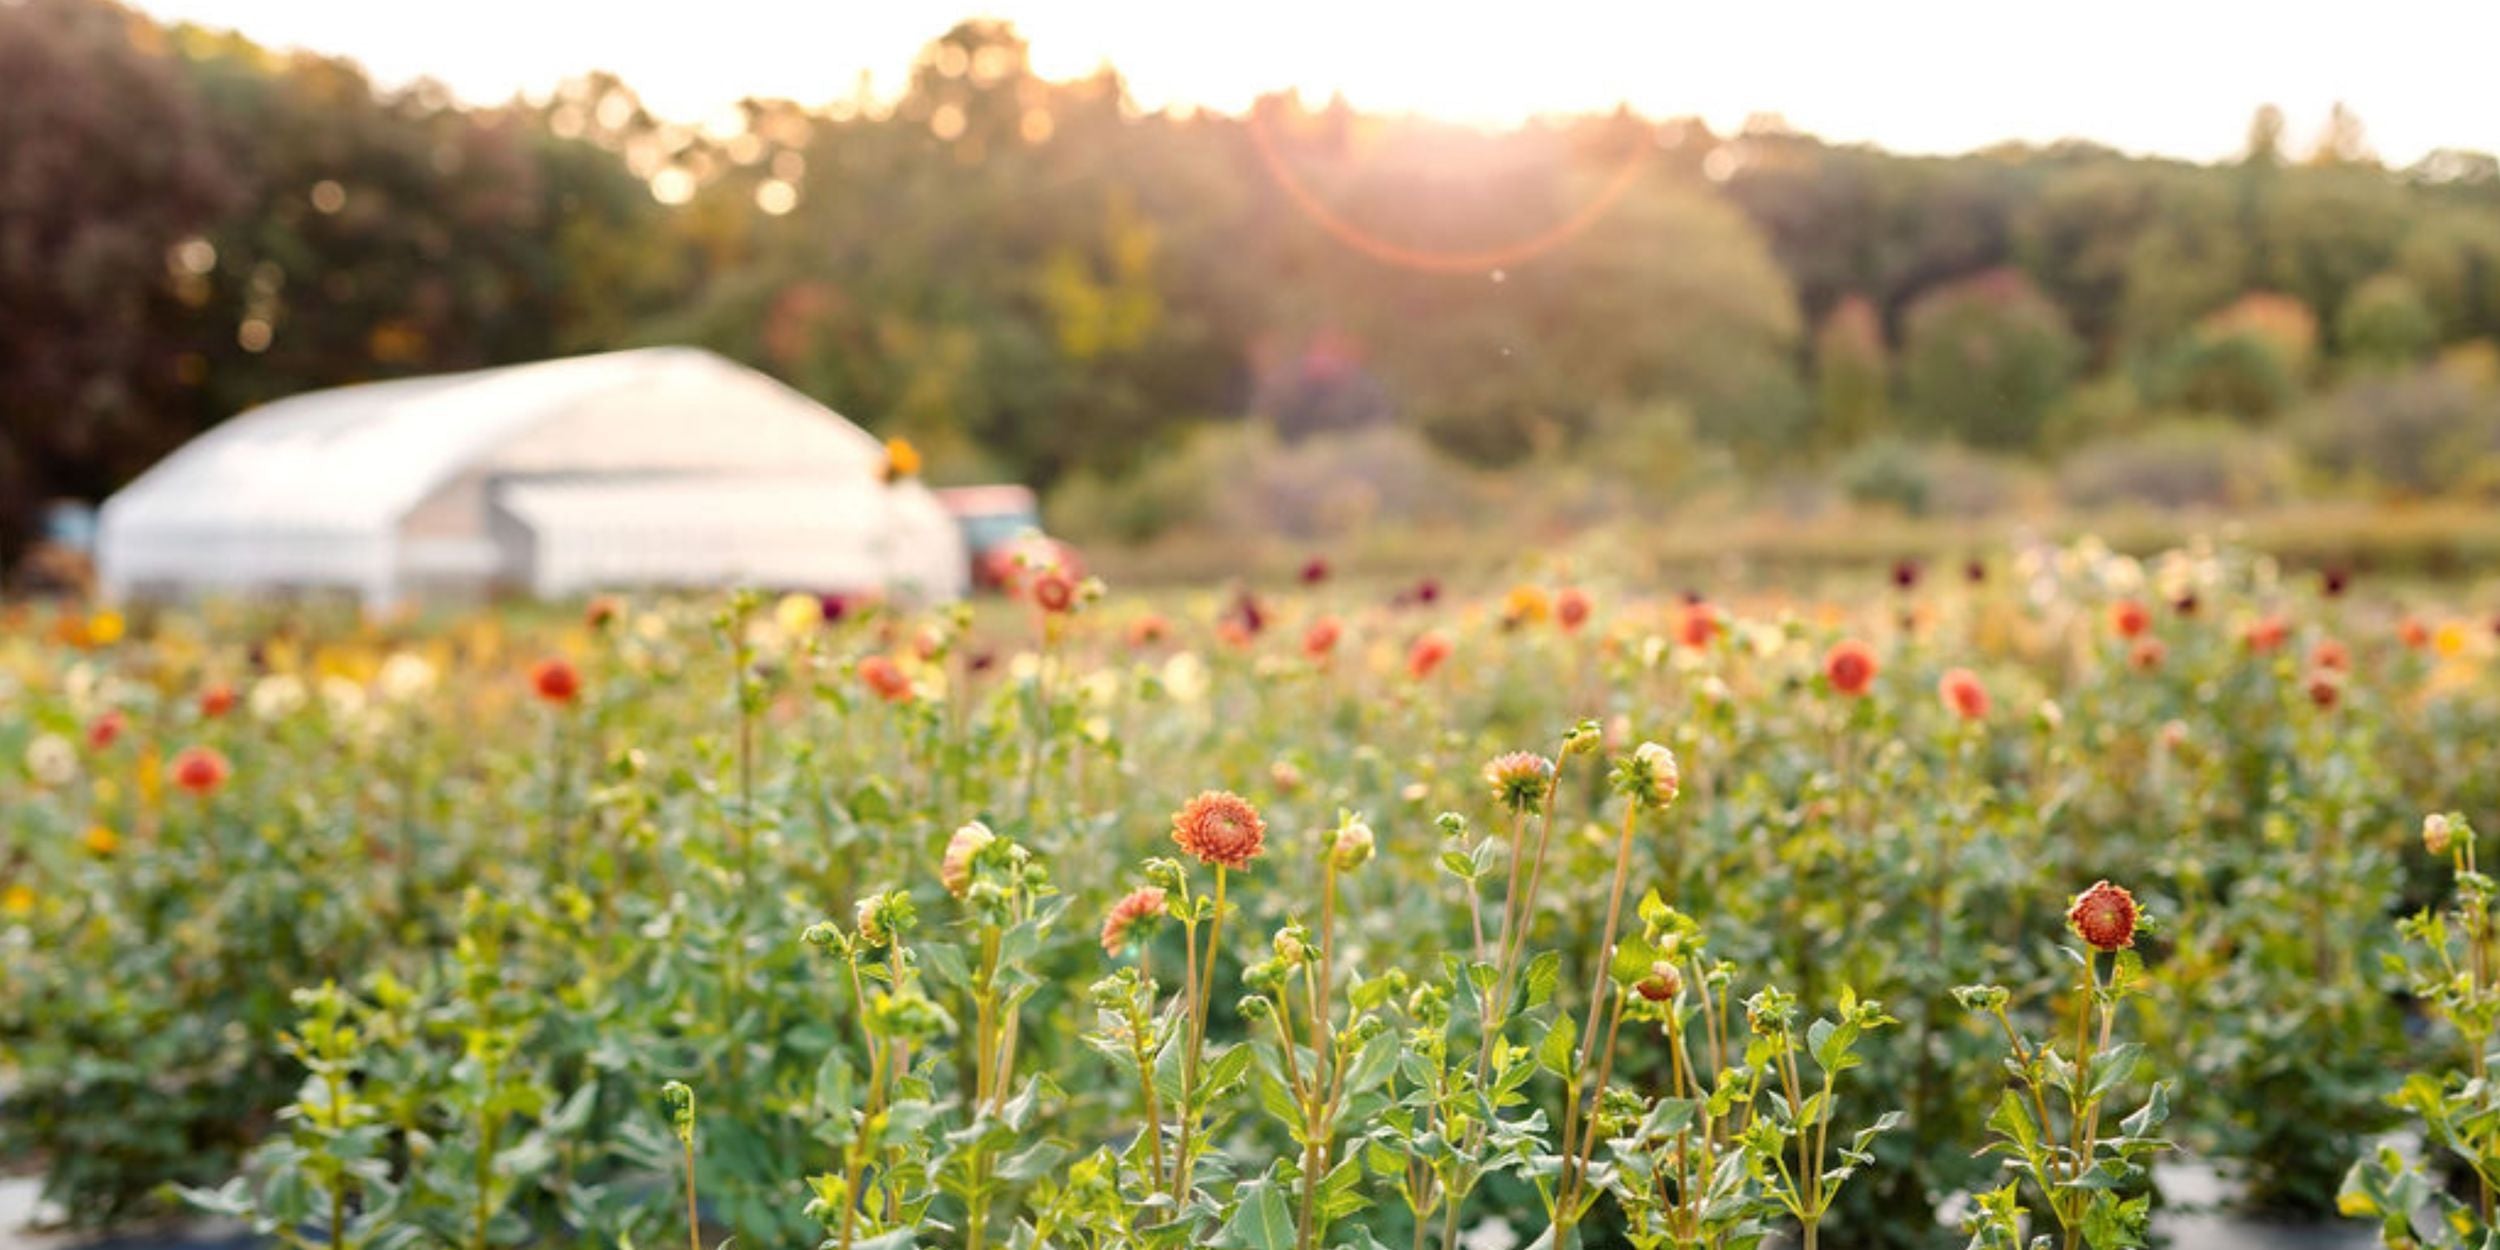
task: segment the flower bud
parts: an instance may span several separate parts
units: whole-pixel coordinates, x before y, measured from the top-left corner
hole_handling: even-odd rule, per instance
[[[1177,893],[1183,891],[1185,874],[1181,865],[1174,859],[1159,857],[1148,860],[1144,866],[1144,874],[1149,883],[1168,892]]]
[[[1680,971],[1673,962],[1662,960],[1653,963],[1649,975],[1636,983],[1635,989],[1643,998],[1653,1002],[1665,1002],[1676,998],[1683,990],[1683,980]]]
[[[2422,827],[2422,837],[2425,848],[2434,856],[2445,856],[2450,853],[2453,837],[2452,823],[2447,815],[2436,813],[2424,817]]]
[[[1484,766],[1483,776],[1497,804],[1517,814],[1534,814],[1540,811],[1551,788],[1555,769],[1553,762],[1533,752],[1515,751],[1495,757]]]
[[[1617,789],[1641,804],[1662,810],[1672,805],[1680,791],[1680,770],[1673,752],[1661,743],[1645,741],[1629,755],[1618,761],[1614,780]]]
[[[1375,852],[1375,835],[1364,819],[1358,814],[1348,812],[1341,814],[1340,823],[1331,835],[1328,852],[1331,865],[1339,872],[1353,871],[1370,861]]]
[[[1992,1013],[2004,1007],[2010,1000],[2010,992],[2005,987],[1994,985],[1957,986],[1952,992],[1957,1001],[1967,1010],[1986,1013]]]
[[[2112,952],[2132,946],[2139,917],[2138,905],[2127,890],[2104,880],[2077,896],[2068,913],[2069,925],[2079,938],[2099,951]]]
[[[943,853],[940,869],[941,882],[951,895],[962,899],[971,883],[973,858],[983,849],[996,840],[996,836],[984,823],[973,821],[960,826],[951,836]]]
[[[683,1082],[672,1080],[663,1085],[663,1096],[671,1110],[674,1131],[681,1143],[692,1146],[696,1124],[696,1106],[693,1091]]]

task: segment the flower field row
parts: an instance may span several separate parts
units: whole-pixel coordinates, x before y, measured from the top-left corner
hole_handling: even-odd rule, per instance
[[[2100,1247],[2145,1245],[2160,1156],[2214,1159],[2253,1208],[2381,1219],[2391,1245],[2482,1246],[2500,1176],[2500,1111],[2482,1079],[2500,1004],[2475,820],[2500,805],[2492,631],[2462,603],[2294,577],[2226,549],[2135,561],[2086,546],[1895,581],[1838,606],[1764,597],[1722,603],[1546,573],[1501,596],[1371,595],[1323,580],[1286,595],[1132,602],[1044,570],[1015,604],[923,612],[747,594],[379,625],[281,612],[0,617],[0,1153],[35,1166],[75,1220],[103,1224],[186,1203],[303,1247],[690,1245],[1406,1247],[1517,1244]]]

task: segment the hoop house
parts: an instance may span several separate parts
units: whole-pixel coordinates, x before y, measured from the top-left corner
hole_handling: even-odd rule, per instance
[[[883,590],[922,598],[959,596],[968,580],[962,536],[933,495],[918,482],[885,483],[883,444],[827,408],[763,375],[698,349],[651,348],[314,392],[270,403],[219,425],[148,471],[103,505],[98,538],[99,575],[113,597],[347,590],[375,607],[427,596],[522,592],[550,598],[601,588],[746,586],[836,592]]]

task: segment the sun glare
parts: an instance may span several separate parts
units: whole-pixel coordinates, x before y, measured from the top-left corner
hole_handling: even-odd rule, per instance
[[[473,103],[546,93],[565,77],[600,68],[622,75],[660,115],[690,121],[716,117],[747,95],[819,105],[852,98],[863,73],[877,98],[898,94],[922,48],[956,21],[984,14],[1014,23],[1042,75],[1065,80],[1115,65],[1140,108],[1244,110],[1263,93],[1292,89],[1314,104],[1340,94],[1356,108],[1502,127],[1542,114],[1604,112],[1624,103],[1650,117],[1698,117],[1724,131],[1766,111],[1825,138],[1916,152],[1964,151],[2007,140],[2091,139],[2125,150],[2214,160],[2238,150],[2251,108],[2270,101],[2295,118],[2321,117],[2340,100],[2368,119],[2376,149],[2399,165],[2441,146],[2500,148],[2500,115],[2473,109],[2457,85],[2482,79],[2481,51],[2500,39],[2500,7],[2391,0],[2363,20],[2293,21],[2252,0],[2185,6],[2118,0],[2088,9],[1921,0],[1879,6],[1802,0],[1776,5],[1698,5],[1549,0],[1532,7],[1298,0],[1230,6],[1102,4],[1091,0],[910,0],[882,5],[713,0],[696,24],[660,7],[596,5],[588,0],[450,0],[415,8],[302,0],[136,0],[150,14],[242,29],[264,42],[356,57],[386,84],[436,78]]]

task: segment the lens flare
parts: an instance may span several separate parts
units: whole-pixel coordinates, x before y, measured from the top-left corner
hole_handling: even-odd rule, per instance
[[[1316,196],[1278,149],[1269,124],[1269,114],[1282,105],[1265,99],[1250,111],[1245,122],[1254,147],[1274,182],[1303,215],[1344,246],[1384,263],[1430,272],[1471,273],[1512,269],[1572,240],[1604,217],[1628,191],[1644,167],[1649,144],[1634,144],[1597,194],[1566,218],[1541,231],[1507,243],[1474,249],[1438,249],[1402,244],[1382,238],[1345,218]]]

